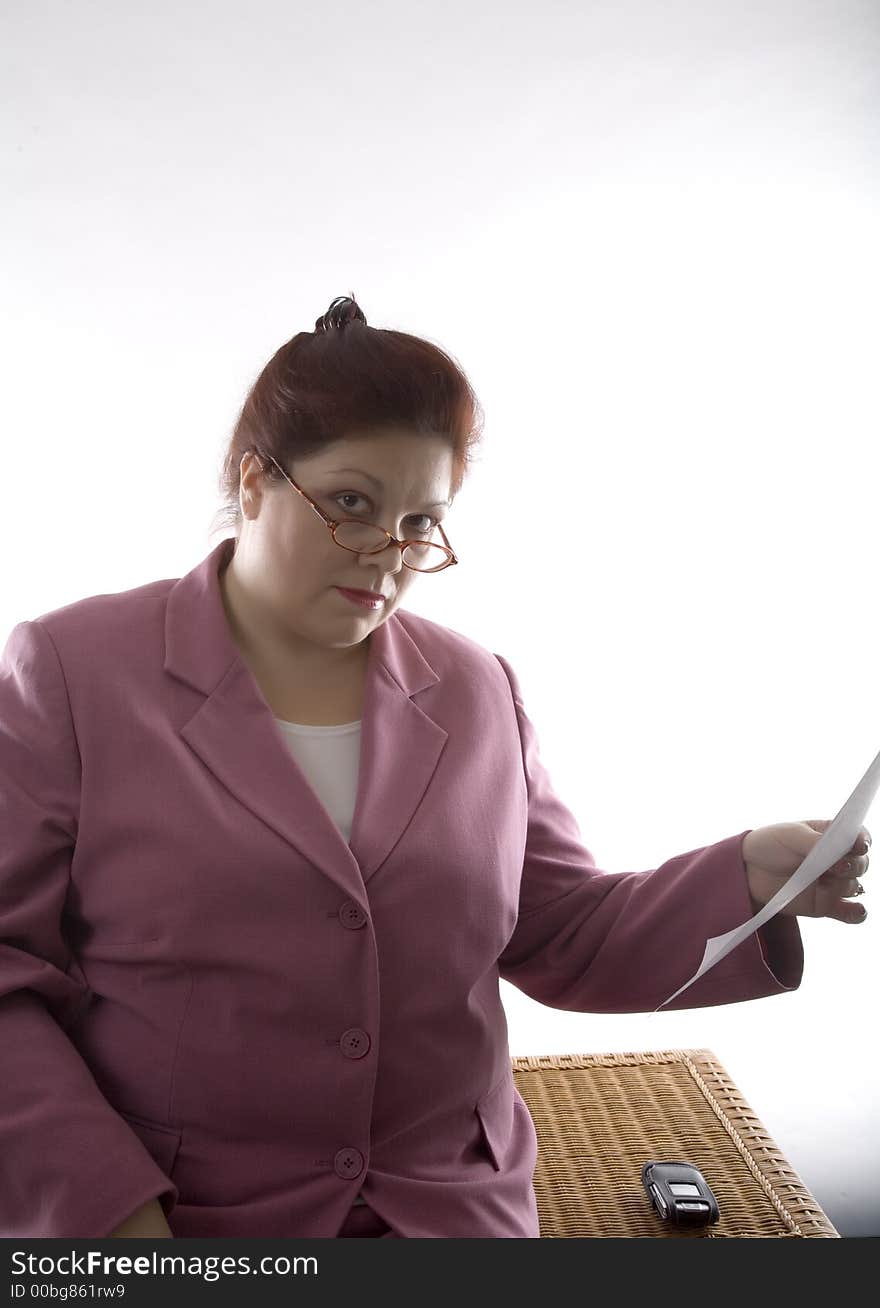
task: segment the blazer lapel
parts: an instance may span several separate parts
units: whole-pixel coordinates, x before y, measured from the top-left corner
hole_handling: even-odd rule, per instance
[[[417,705],[414,697],[440,680],[395,613],[371,635],[363,708],[359,777],[350,846],[365,881],[377,870],[399,840],[421,802],[437,765],[449,733]]]
[[[424,796],[449,734],[417,705],[414,697],[440,680],[395,613],[371,634],[364,693],[358,785],[350,844],[345,839],[285,745],[269,707],[231,637],[217,575],[231,557],[234,540],[227,537],[202,563],[175,583],[167,598],[165,670],[202,693],[205,698],[179,731],[182,738],[225,789],[356,900],[365,903],[365,885],[397,843]]]

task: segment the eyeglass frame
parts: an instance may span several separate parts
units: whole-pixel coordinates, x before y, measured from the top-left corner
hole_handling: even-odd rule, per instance
[[[334,542],[341,548],[358,555],[369,555],[381,553],[392,543],[401,549],[401,563],[410,570],[422,573],[437,573],[459,563],[459,559],[452,548],[441,522],[436,523],[444,542],[442,546],[435,542],[413,539],[399,539],[376,523],[365,523],[364,519],[354,518],[331,519],[321,508],[311,496],[288,475],[273,456],[267,455],[268,459],[273,463],[291,487],[299,493],[330,530]],[[385,545],[370,551],[355,550],[338,542],[335,534],[336,528],[347,522],[351,522],[372,526],[384,533],[387,539]],[[408,544],[419,545],[431,544],[446,551],[448,558],[444,565],[430,570],[415,568],[403,559],[403,552]],[[265,464],[264,457],[257,451],[257,456],[264,468]]]

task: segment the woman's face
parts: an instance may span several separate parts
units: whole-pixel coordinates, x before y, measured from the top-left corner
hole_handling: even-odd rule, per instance
[[[262,475],[257,457],[249,453],[242,458],[240,502],[243,520],[232,564],[236,592],[242,591],[250,622],[258,621],[269,640],[331,648],[356,646],[395,611],[419,574],[402,564],[400,548],[391,544],[379,554],[355,554],[337,545],[330,530],[301,495],[283,478],[271,483]],[[284,469],[333,520],[349,517],[379,524],[397,538],[420,537],[448,512],[454,455],[446,438],[382,431],[359,437],[340,439],[316,454],[290,462]],[[382,593],[386,601],[378,608],[360,606],[339,592],[338,586]],[[430,539],[443,543],[437,531]]]

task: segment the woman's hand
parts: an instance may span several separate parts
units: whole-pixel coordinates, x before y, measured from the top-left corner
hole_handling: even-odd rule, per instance
[[[108,1238],[174,1238],[157,1197],[146,1203],[114,1230]]]
[[[749,888],[756,912],[774,896],[800,865],[833,820],[829,819],[771,825],[750,831],[744,838],[742,848]],[[781,914],[830,918],[847,923],[857,923],[865,920],[867,913],[862,904],[850,902],[851,897],[864,893],[859,880],[867,871],[870,834],[864,826],[851,849],[816,880],[781,910]]]

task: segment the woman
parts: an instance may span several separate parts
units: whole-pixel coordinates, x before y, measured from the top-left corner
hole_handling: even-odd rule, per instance
[[[315,325],[280,348],[251,389],[234,432],[223,473],[235,531],[184,577],[85,599],[15,626],[0,668],[0,1041],[8,1054],[0,1094],[0,1232],[6,1236],[537,1237],[534,1124],[513,1083],[499,976],[551,1008],[603,1012],[651,1011],[695,972],[705,940],[741,924],[784,883],[828,823],[787,823],[739,833],[640,873],[597,870],[572,815],[554,794],[511,665],[464,636],[402,607],[419,573],[440,572],[458,562],[444,525],[478,434],[479,406],[462,371],[434,344],[369,326],[353,298],[341,297]],[[781,993],[799,986],[803,960],[797,913],[857,922],[865,912],[849,902],[867,865],[867,832],[849,856],[698,981],[671,1007],[696,1007]]]

